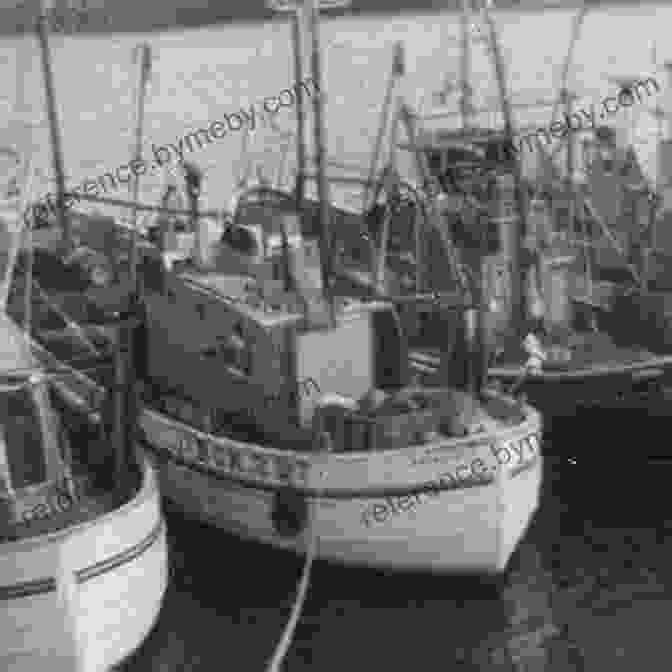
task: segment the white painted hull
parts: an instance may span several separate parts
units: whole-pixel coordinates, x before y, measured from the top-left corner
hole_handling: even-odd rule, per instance
[[[406,492],[435,481],[440,474],[480,457],[486,462],[494,462],[487,440],[480,439],[477,445],[457,447],[458,441],[449,442],[445,448],[432,449],[432,462],[415,466],[411,463],[427,451],[426,446],[366,454],[315,456],[315,467],[309,471],[307,487],[321,489],[326,494],[306,497],[313,505],[314,517],[302,534],[292,539],[284,538],[275,531],[271,517],[275,490],[225,476],[195,459],[191,465],[159,448],[157,455],[163,494],[187,514],[239,536],[304,554],[311,534],[318,536],[318,557],[346,564],[453,573],[498,573],[504,570],[538,506],[542,461],[540,455],[516,476],[505,464],[496,469],[492,482],[405,498],[406,512],[395,507],[398,512],[379,523],[365,513],[375,505],[384,506],[386,492],[395,492],[393,503]],[[151,411],[145,411],[142,423],[149,441],[156,446],[162,442],[157,436],[163,423],[176,424]],[[541,433],[539,416],[533,411],[527,422],[509,434],[509,438]]]
[[[75,669],[72,659],[69,668],[64,663],[73,647],[64,634],[64,614],[57,598],[55,579],[59,572],[59,555],[67,543],[67,554],[73,561],[77,579],[75,616],[81,636],[85,661],[81,672],[101,672],[120,662],[143,641],[157,618],[167,583],[167,551],[165,523],[162,516],[156,470],[145,460],[141,487],[132,500],[119,508],[87,522],[52,533],[0,545],[0,669],[4,672],[51,672]]]
[[[146,447],[154,456],[160,476],[162,494],[186,514],[239,536],[305,554],[311,534],[318,535],[318,557],[347,564],[453,573],[497,573],[503,571],[538,507],[542,470],[541,453],[520,472],[506,465],[497,466],[489,445],[541,433],[541,416],[532,408],[526,406],[526,420],[517,426],[464,439],[445,439],[437,443],[380,452],[313,454],[277,450],[207,435],[153,410],[144,409],[140,421],[146,437]],[[480,457],[493,468],[491,482],[456,489],[442,488],[437,496],[421,495],[415,506],[381,523],[366,524],[363,513],[376,504],[381,505],[389,493],[401,496],[435,483],[441,474]],[[314,515],[308,527],[297,538],[285,538],[275,531],[270,515],[276,491],[284,485],[306,493]],[[95,384],[78,372],[60,387],[71,403],[79,403],[85,408]],[[254,460],[292,463],[292,479],[280,479],[276,468],[272,477],[255,476],[247,467],[241,470],[241,459],[248,464]],[[35,353],[45,362],[55,364],[55,358],[35,343]],[[189,455],[179,455],[176,446],[185,440],[190,443]],[[238,454],[240,460],[231,462],[231,451]],[[200,456],[196,444],[200,442],[204,449]]]

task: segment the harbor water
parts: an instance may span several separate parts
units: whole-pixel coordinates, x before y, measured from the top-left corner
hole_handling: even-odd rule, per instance
[[[289,672],[381,669],[390,672],[427,668],[444,670],[579,672],[608,669],[613,672],[629,672],[637,667],[651,671],[666,670],[666,624],[672,614],[672,523],[663,493],[672,471],[672,460],[645,460],[634,434],[628,440],[611,435],[604,424],[592,427],[576,424],[570,446],[555,446],[552,438],[545,440],[545,478],[540,511],[512,562],[510,576],[502,592],[481,579],[393,573],[340,567],[319,562],[314,566],[308,597],[284,669]],[[170,512],[173,578],[158,625],[140,650],[122,667],[123,672],[206,672],[233,667],[240,672],[264,670],[289,616],[303,562],[294,556],[233,539],[212,528],[205,527]],[[639,440],[646,436],[646,417],[641,417]]]

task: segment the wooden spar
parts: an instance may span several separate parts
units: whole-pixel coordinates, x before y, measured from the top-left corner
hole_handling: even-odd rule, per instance
[[[559,95],[556,99],[552,108],[551,117],[549,124],[549,129],[555,120],[557,113],[562,102],[562,93],[567,87],[567,82],[570,68],[572,63],[575,46],[578,40],[583,22],[589,10],[589,6],[583,5],[575,16],[572,27],[570,42],[563,66],[561,78]],[[560,143],[552,151],[548,152],[539,145],[538,149],[543,152],[552,159],[556,157],[562,143]]]
[[[527,228],[526,224],[527,216],[526,201],[523,192],[522,176],[520,163],[517,159],[513,164],[513,171],[518,217],[513,219],[514,230],[512,235],[514,242],[511,248],[511,268],[512,314],[515,330],[518,336],[523,336],[522,332],[527,317],[526,313],[520,264],[522,248],[522,235]],[[507,91],[506,74],[499,43],[492,17],[488,9],[484,7],[482,11],[488,25],[490,45],[494,63],[504,121],[505,133],[509,141],[513,143],[514,131],[512,113]]]
[[[369,202],[369,189],[368,184],[373,182],[377,169],[382,149],[382,144],[385,133],[389,124],[390,109],[393,101],[393,94],[400,80],[404,73],[404,56],[403,43],[397,41],[394,46],[393,64],[385,93],[378,132],[372,154],[368,178],[368,182],[363,194],[362,207],[364,214],[376,203]]]
[[[470,84],[471,64],[471,60],[469,10],[468,0],[461,0],[461,14],[460,18],[461,36],[460,85],[461,93],[459,102],[462,127],[463,131],[471,128],[471,120],[473,112],[472,99],[472,89]]]
[[[144,43],[137,46],[135,52],[139,69],[136,96],[134,147],[133,152],[134,162],[138,165],[142,160],[142,146],[145,102],[147,86],[149,79],[151,67],[151,54],[149,45]],[[138,240],[137,223],[137,203],[139,196],[139,186],[140,178],[138,174],[134,173],[133,178],[129,184],[129,190],[131,198],[131,224],[132,228],[131,235],[130,270],[133,290],[138,296],[137,247]]]
[[[574,137],[571,130],[567,133],[566,144],[566,164],[565,187],[565,196],[567,201],[568,217],[568,233],[571,240],[575,240],[575,233],[574,220],[576,208],[574,188],[575,167],[574,152]],[[565,88],[561,90],[561,95],[564,105],[567,120],[571,119],[572,109],[572,94]]]
[[[70,225],[66,213],[65,198],[66,192],[62,150],[56,104],[50,53],[48,39],[47,23],[41,16],[36,23],[36,30],[40,49],[45,91],[46,102],[52,148],[52,157],[57,189],[57,222],[63,234],[62,245],[66,254],[70,252],[73,246]]]
[[[134,203],[124,200],[77,193],[74,197],[78,200],[89,202],[94,202],[112,206],[129,208],[134,206],[138,211],[153,212],[174,215],[192,216],[193,212],[187,209],[171,208],[150,204]],[[221,218],[223,216],[232,215],[227,210],[206,210],[204,211],[199,211],[199,217]]]
[[[305,110],[303,93],[300,88],[303,80],[303,73],[302,30],[304,16],[301,7],[297,6],[292,15],[292,31],[295,87],[297,99],[296,104],[297,128],[296,148],[297,154],[297,169],[295,189],[296,206],[300,213],[304,197],[306,164],[305,123]]]
[[[389,125],[390,109],[394,103],[395,109],[395,114],[391,125],[389,143],[389,168],[394,169],[398,121],[400,116],[399,103],[394,96],[396,90],[405,71],[405,63],[403,43],[396,41],[394,48],[392,68],[385,95],[377,138],[372,155],[368,178],[363,193],[362,205],[364,221],[363,229],[368,233],[366,223],[366,215],[377,203],[382,187],[384,176],[378,181],[374,182],[382,150],[382,143],[385,131]],[[385,260],[378,257],[380,253],[385,254],[387,243],[382,241],[387,233],[385,227],[389,228],[390,218],[386,215],[379,254],[376,253],[375,246],[370,237],[371,272],[373,277],[378,277],[385,264]],[[383,174],[390,176],[389,172],[384,169]],[[369,190],[373,187],[373,193]]]
[[[318,0],[305,0],[309,9],[309,21],[311,41],[311,70],[317,91],[313,98],[314,108],[314,133],[318,180],[318,190],[320,225],[320,248],[322,279],[324,297],[328,306],[331,324],[335,325],[335,317],[333,295],[331,284],[332,278],[332,245],[330,227],[330,200],[329,189],[325,171],[326,149],[326,137],[323,114],[324,108],[325,92],[321,74],[319,28],[319,17]]]

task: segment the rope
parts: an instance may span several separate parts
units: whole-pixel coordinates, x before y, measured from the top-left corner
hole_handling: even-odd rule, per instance
[[[636,283],[641,287],[643,286],[642,280],[637,270],[627,259],[627,254],[621,247],[609,227],[600,215],[591,200],[586,198],[584,202],[590,214],[598,224],[604,235],[615,250],[624,260],[626,266]]]
[[[286,626],[282,636],[266,669],[266,672],[281,672],[283,663],[291,645],[305,601],[309,585],[310,577],[313,561],[316,555],[318,538],[314,531],[314,526],[311,525],[309,544],[302,574],[297,591],[297,596],[292,608],[292,612]]]
[[[309,585],[313,562],[317,554],[318,544],[318,536],[316,532],[315,517],[319,495],[319,491],[310,506],[311,512],[311,523],[309,529],[309,542],[301,578],[297,590],[297,595],[290,616],[283,633],[266,668],[266,672],[281,672],[283,663],[291,645],[306,598]]]

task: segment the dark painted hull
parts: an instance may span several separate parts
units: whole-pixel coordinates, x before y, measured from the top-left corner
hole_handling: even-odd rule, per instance
[[[667,390],[672,390],[672,358],[655,357],[635,369],[629,367],[617,368],[597,374],[549,377],[541,375],[527,378],[520,388],[531,404],[539,409],[548,423],[555,421],[555,426],[559,421],[590,411],[609,411],[615,422],[619,422],[624,411],[641,411],[663,418],[672,410],[672,398],[669,402]],[[495,371],[492,377],[501,380],[508,386],[514,378],[510,376],[497,376]]]

